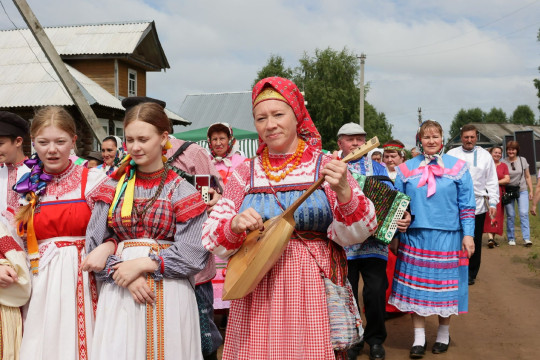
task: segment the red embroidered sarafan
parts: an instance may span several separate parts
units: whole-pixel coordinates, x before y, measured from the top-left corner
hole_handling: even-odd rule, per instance
[[[78,189],[81,183],[82,178],[81,177],[82,171],[74,171],[78,165],[74,165],[70,160],[70,165],[66,169],[60,173],[56,174],[49,174],[53,176],[53,178],[47,185],[45,194],[48,196],[53,196],[59,198],[65,195]]]

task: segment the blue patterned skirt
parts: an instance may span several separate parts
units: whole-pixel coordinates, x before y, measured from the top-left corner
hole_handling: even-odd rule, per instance
[[[407,233],[401,234],[400,244],[397,259],[391,296],[389,302],[403,312],[413,312],[422,316],[437,315],[447,317],[468,311],[468,260],[465,252],[461,250],[462,246],[462,231],[448,231],[425,229],[409,229]]]

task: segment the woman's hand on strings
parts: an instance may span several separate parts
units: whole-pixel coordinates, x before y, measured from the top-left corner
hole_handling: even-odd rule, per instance
[[[261,215],[257,211],[252,208],[248,208],[234,217],[231,222],[231,230],[237,234],[241,234],[246,231],[264,230],[264,226]]]

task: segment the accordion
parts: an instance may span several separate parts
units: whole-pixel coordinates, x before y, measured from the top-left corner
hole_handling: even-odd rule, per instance
[[[404,212],[407,208],[410,201],[410,197],[400,192],[389,187],[389,186],[373,177],[366,176],[353,173],[352,175],[357,181],[364,194],[373,202],[376,213],[378,226],[377,230],[373,236],[378,240],[388,245],[395,235],[397,228],[397,221],[403,217]]]

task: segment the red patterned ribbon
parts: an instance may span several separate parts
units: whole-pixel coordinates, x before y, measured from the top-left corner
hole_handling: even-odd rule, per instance
[[[60,248],[70,246],[77,246],[78,260],[77,286],[76,290],[77,294],[77,322],[78,330],[79,360],[86,360],[88,357],[88,349],[86,331],[85,303],[84,298],[83,275],[80,267],[81,261],[81,252],[85,247],[85,240],[81,239],[73,242],[67,241],[55,241],[56,248]],[[88,273],[89,278],[93,312],[94,318],[96,313],[97,303],[97,288],[95,278],[93,273]]]
[[[156,297],[156,302],[154,307],[150,306],[146,305],[146,334],[147,338],[146,343],[146,356],[147,360],[165,360],[164,345],[164,304],[163,281],[155,281],[150,274],[147,274],[147,283],[149,287],[155,291]],[[124,242],[124,248],[143,246],[146,247],[150,247],[149,252],[159,255],[159,250],[168,248],[172,244],[163,244],[143,242]],[[154,308],[156,310],[157,342],[157,358],[154,349]]]

